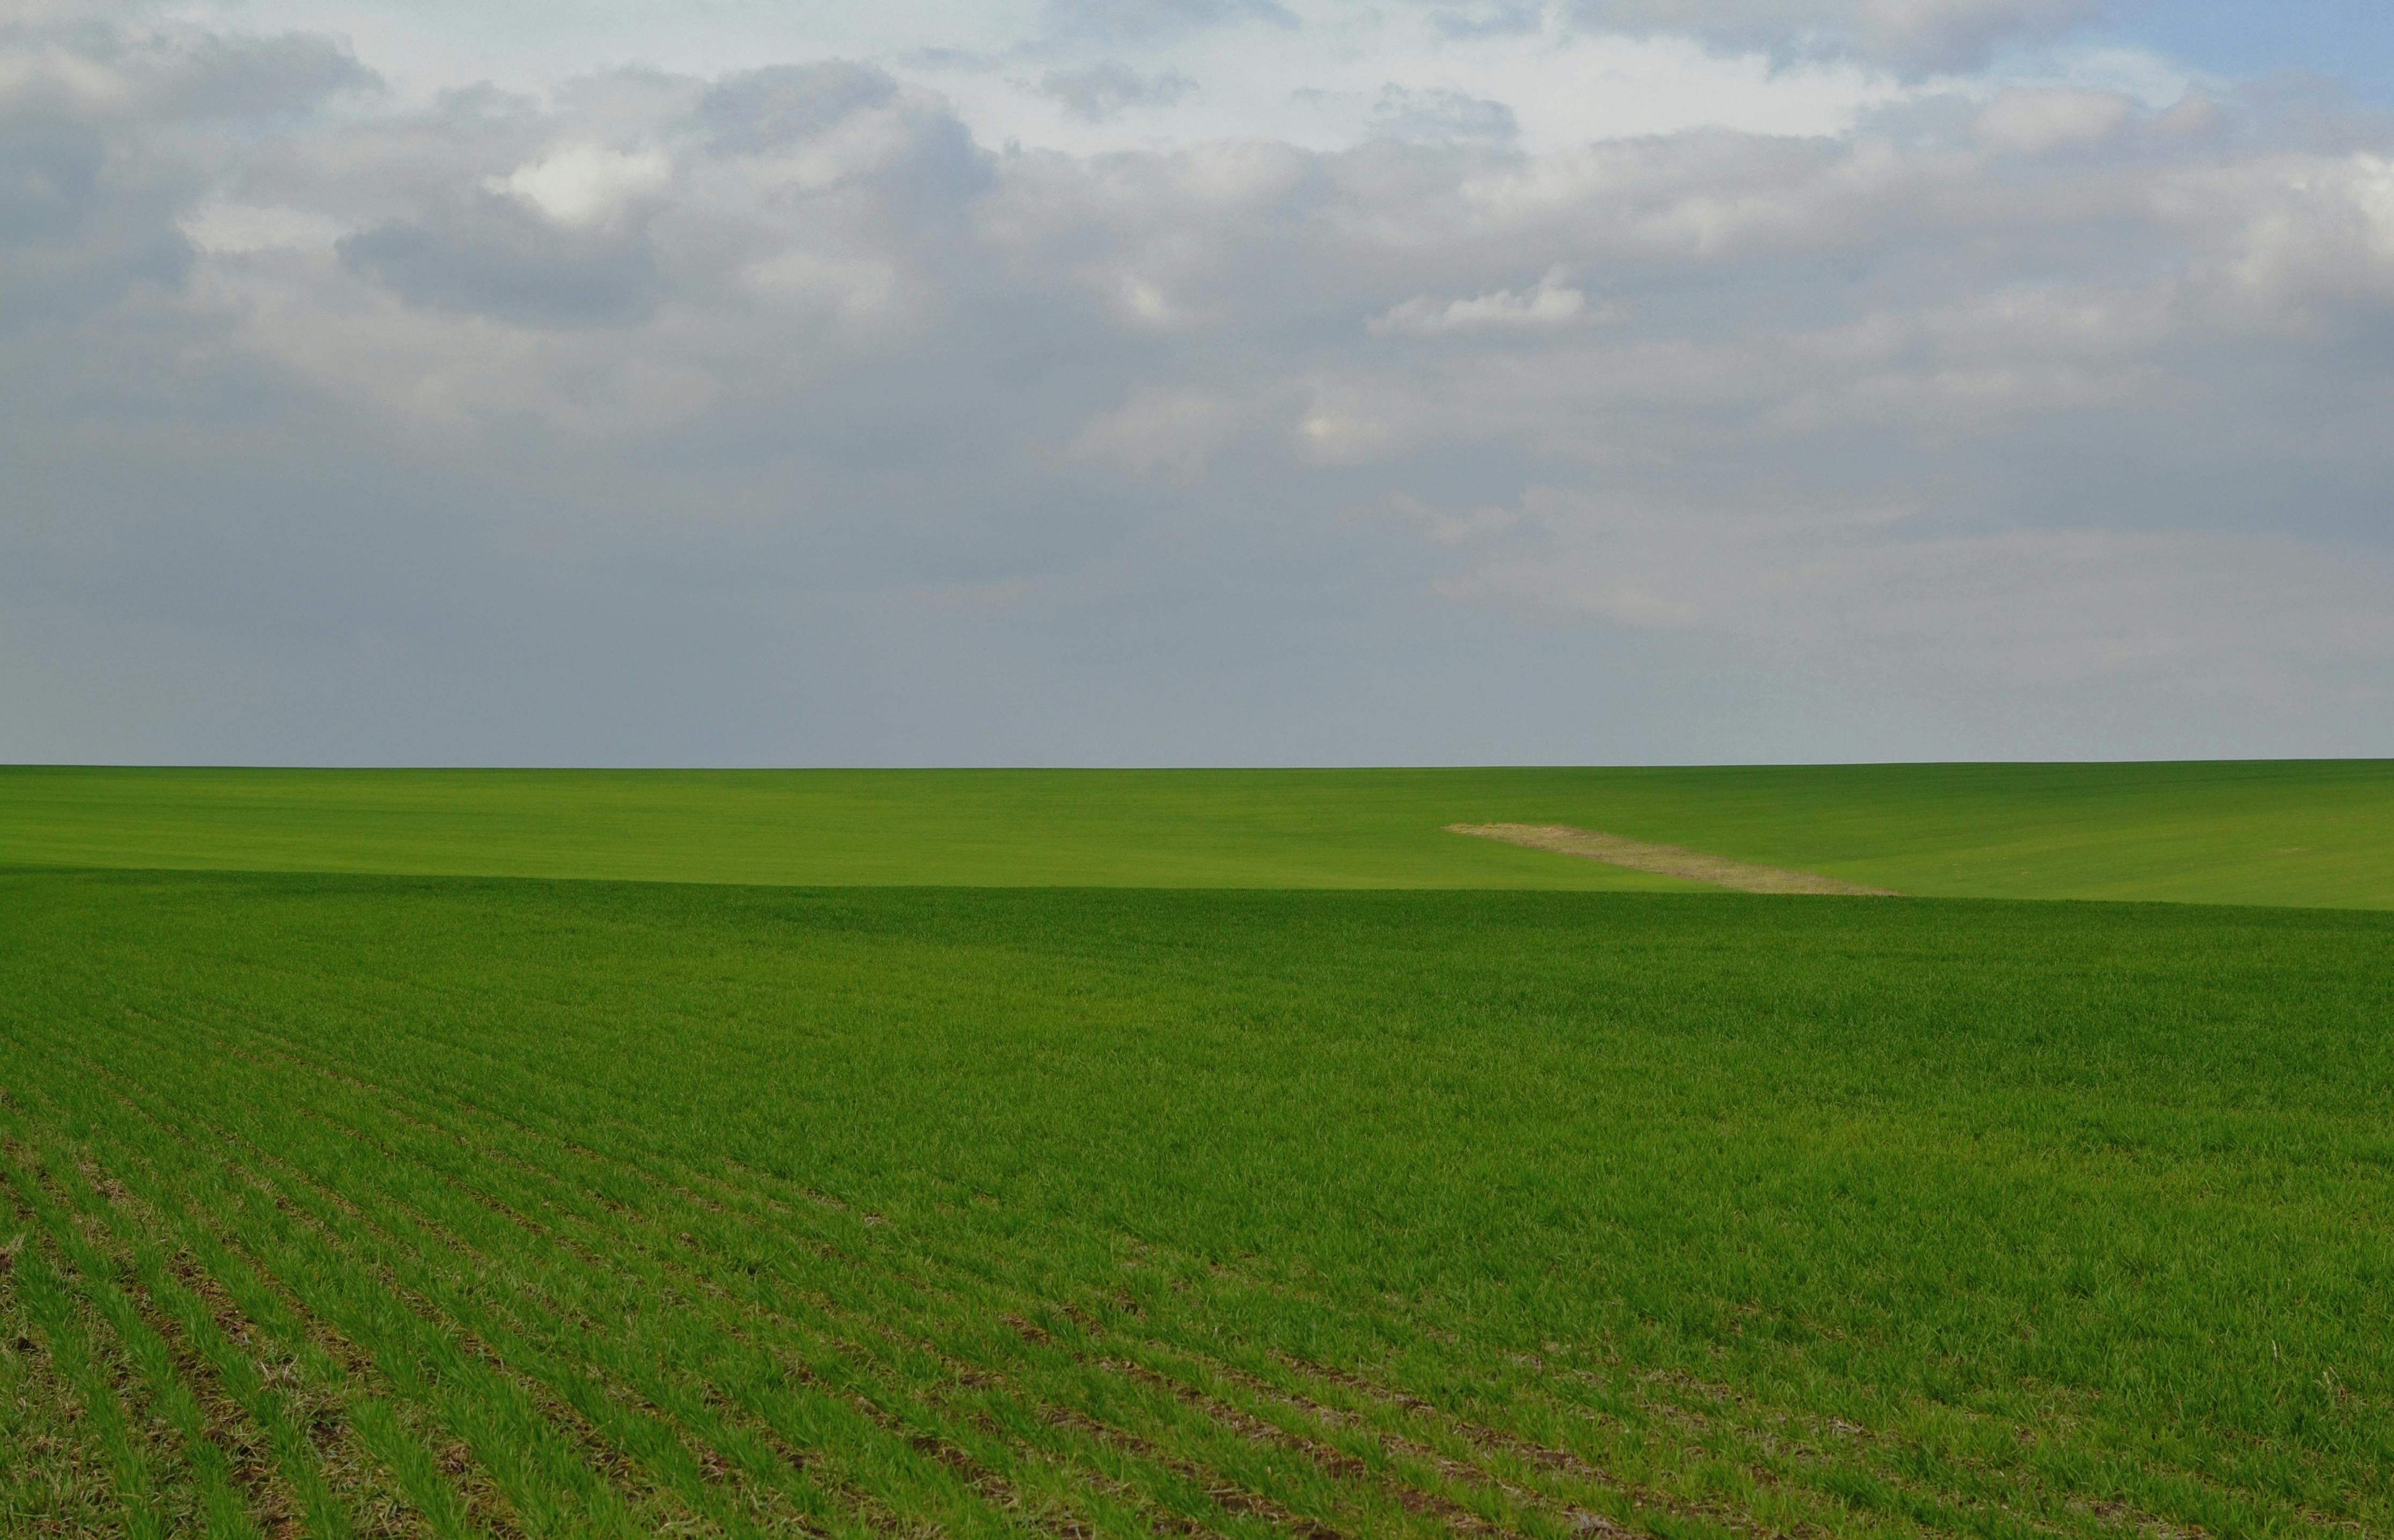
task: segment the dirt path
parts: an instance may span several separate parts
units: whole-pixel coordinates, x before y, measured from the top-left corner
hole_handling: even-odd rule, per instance
[[[1569,826],[1493,823],[1448,825],[1447,831],[1604,862],[1648,873],[1708,883],[1738,890],[1755,893],[1897,896],[1892,890],[1861,886],[1812,874],[1750,863],[1669,845],[1650,843]]]

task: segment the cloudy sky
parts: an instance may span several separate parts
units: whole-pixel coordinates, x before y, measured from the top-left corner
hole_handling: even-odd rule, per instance
[[[2394,7],[2371,0],[18,0],[0,22],[0,760],[729,764],[1624,762],[2394,754]]]

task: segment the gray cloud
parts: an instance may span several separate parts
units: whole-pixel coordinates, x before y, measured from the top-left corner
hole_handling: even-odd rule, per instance
[[[20,50],[22,62],[0,88],[0,329],[56,322],[94,311],[138,289],[170,290],[183,283],[194,256],[177,221],[207,187],[213,165],[279,119],[303,113],[330,96],[374,86],[375,78],[336,46],[305,36],[230,40],[182,32],[128,39],[102,26],[70,25],[63,51],[45,33],[0,33],[0,49]]]
[[[1047,0],[1043,32],[1049,39],[1120,45],[1147,42],[1232,24],[1259,20],[1284,28],[1297,25],[1296,17],[1276,0]]]
[[[1694,35],[1722,47],[1765,52],[1784,59],[1855,56],[1914,75],[1979,69],[2002,44],[2058,35],[2096,17],[2106,7],[2102,0],[1581,0],[1576,13],[1584,25],[1644,33]]]
[[[698,106],[696,119],[716,148],[732,154],[755,154],[785,147],[823,132],[856,112],[888,106],[898,97],[898,84],[881,70],[843,60],[812,65],[769,67],[731,77],[707,90]]]
[[[1146,75],[1117,62],[1105,61],[1086,68],[1049,72],[1040,80],[1040,93],[1059,101],[1074,115],[1092,123],[1109,121],[1134,108],[1170,106],[1190,96],[1197,88],[1196,81],[1175,70]]]
[[[172,288],[187,274],[194,255],[172,219],[189,190],[170,176],[130,187],[109,178],[111,148],[107,136],[75,125],[0,116],[0,289],[11,301],[0,310],[0,330],[89,313],[141,285]]]
[[[1545,7],[1541,0],[1481,0],[1477,4],[1455,7],[1441,6],[1428,13],[1433,27],[1443,35],[1454,38],[1482,38],[1533,33],[1543,25]]]
[[[1392,97],[1414,128],[1337,152],[1252,140],[1086,156],[979,145],[944,101],[862,64],[779,67],[708,79],[626,71],[529,99],[484,88],[382,113],[280,107],[237,134],[211,128],[224,98],[155,86],[204,49],[85,30],[40,45],[77,50],[78,97],[22,68],[0,72],[0,382],[13,406],[0,420],[0,755],[53,757],[831,761],[1673,758],[2394,749],[2385,405],[2394,391],[2394,146],[2380,125],[2197,98],[2165,111],[2090,90],[2010,90],[1914,102],[1844,135],[1802,138],[1703,130],[1527,153],[1493,101]],[[300,48],[280,80],[360,80]]]
[[[1472,97],[1456,91],[1410,88],[1391,85],[1383,88],[1374,112],[1375,127],[1391,137],[1429,141],[1464,140],[1507,141],[1519,137],[1519,124],[1513,110],[1503,102]]]
[[[149,61],[146,110],[164,117],[255,123],[306,113],[326,99],[342,93],[371,91],[381,86],[380,77],[359,62],[344,46],[323,37],[289,34],[276,37],[232,39],[211,35],[197,36]]]
[[[341,239],[336,249],[350,270],[388,287],[413,304],[436,306],[533,325],[625,323],[645,318],[665,296],[653,255],[638,232],[575,230],[508,198],[486,192],[466,195],[428,222],[383,224]]]

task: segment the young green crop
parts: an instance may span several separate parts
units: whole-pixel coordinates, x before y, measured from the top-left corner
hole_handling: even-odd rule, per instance
[[[1674,880],[1442,832],[1452,823],[1563,823],[1924,895],[2394,907],[2394,760],[2271,763],[1338,770],[485,771],[0,769],[0,864],[563,876],[763,884],[1454,888],[1686,889]]]
[[[2394,1531],[2394,922],[2361,913],[1651,894],[817,890],[442,879],[19,872],[0,877],[1,1237],[27,1235],[0,1298],[27,1337],[17,1381],[114,1389],[153,1414],[64,1422],[65,1395],[21,1395],[9,1424],[80,1454],[81,1502],[205,1515],[230,1493],[320,1534],[369,1532],[368,1509],[422,1533],[1014,1533],[2284,1534]]]

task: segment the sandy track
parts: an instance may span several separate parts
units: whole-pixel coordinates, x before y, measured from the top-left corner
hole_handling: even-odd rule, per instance
[[[1893,890],[1861,886],[1813,874],[1749,863],[1674,846],[1651,843],[1569,826],[1505,823],[1466,824],[1447,825],[1447,831],[1591,860],[1653,874],[1697,881],[1754,893],[1869,896],[1897,896]]]

